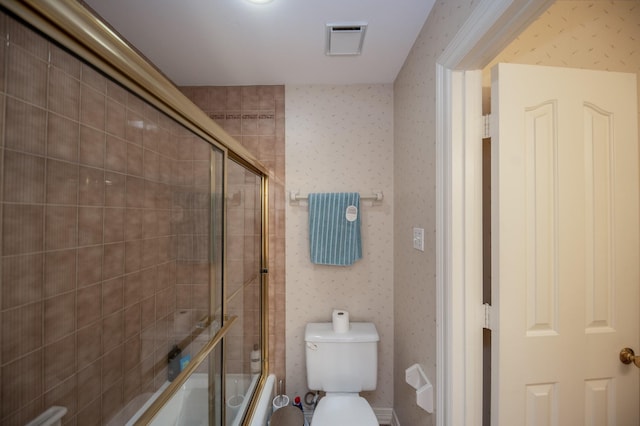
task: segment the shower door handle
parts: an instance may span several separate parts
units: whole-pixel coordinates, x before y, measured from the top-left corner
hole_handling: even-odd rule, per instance
[[[634,352],[631,348],[623,348],[620,352],[619,356],[620,360],[623,364],[629,364],[633,363],[636,367],[640,368],[640,356],[636,356]]]

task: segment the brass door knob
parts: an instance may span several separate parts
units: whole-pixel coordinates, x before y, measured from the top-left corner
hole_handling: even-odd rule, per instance
[[[623,348],[620,352],[619,357],[621,362],[625,364],[629,364],[633,363],[636,367],[640,368],[640,356],[636,356],[634,352],[631,348]]]

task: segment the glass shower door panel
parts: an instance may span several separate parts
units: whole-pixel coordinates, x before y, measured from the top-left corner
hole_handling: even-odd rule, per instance
[[[261,373],[261,317],[262,219],[262,195],[261,176],[233,161],[229,161],[227,171],[227,221],[226,282],[224,288],[225,314],[237,316],[237,323],[225,340],[225,367],[226,385],[225,389],[227,416],[226,426],[239,424],[233,420],[239,418],[235,413],[242,407],[243,401],[250,399]]]

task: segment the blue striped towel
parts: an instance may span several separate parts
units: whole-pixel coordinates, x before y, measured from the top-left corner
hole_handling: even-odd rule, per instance
[[[314,193],[309,195],[309,232],[311,261],[316,264],[335,265],[343,266],[350,265],[362,258],[359,203],[360,197],[358,193]]]

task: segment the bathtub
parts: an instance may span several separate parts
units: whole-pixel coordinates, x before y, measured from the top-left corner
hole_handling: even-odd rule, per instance
[[[249,426],[266,426],[272,412],[272,401],[275,395],[275,386],[276,378],[274,374],[270,374],[267,379],[261,392],[257,397],[258,401],[254,415],[249,424]]]
[[[204,373],[194,373],[174,396],[162,409],[150,424],[154,426],[199,425],[204,426],[208,424],[209,417],[208,408],[208,375]],[[240,393],[245,389],[253,389],[260,375],[228,374],[226,378],[227,400],[227,408],[228,419],[225,426],[239,426],[242,419],[241,413],[244,413],[250,401]],[[170,383],[166,382],[160,389],[150,396],[146,402],[126,422],[126,426],[132,426]],[[217,418],[222,408],[216,405],[215,409]],[[250,423],[256,425],[265,426],[267,416],[263,423]],[[215,383],[218,392],[220,383]],[[268,416],[271,407],[269,402],[268,407]]]

